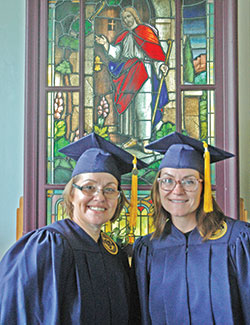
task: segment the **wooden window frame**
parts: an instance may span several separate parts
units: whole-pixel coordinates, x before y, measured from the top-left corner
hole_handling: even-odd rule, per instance
[[[25,233],[46,224],[46,188],[63,189],[64,185],[46,185],[46,131],[44,127],[46,123],[46,86],[46,63],[39,59],[47,55],[47,44],[41,40],[47,39],[47,13],[48,0],[26,0],[26,57],[25,90],[24,155],[24,217],[23,232]],[[235,219],[239,218],[239,183],[238,150],[238,73],[237,64],[238,60],[237,53],[237,12],[238,4],[237,0],[215,0],[215,47],[216,67],[222,67],[215,70],[215,85],[209,85],[204,88],[208,90],[215,90],[215,108],[221,108],[216,110],[216,136],[216,145],[235,154],[235,158],[216,164],[216,190],[217,200],[225,213]],[[180,55],[176,57],[176,113],[179,123],[176,130],[181,130],[181,92],[185,90],[193,90],[202,89],[201,85],[181,85],[181,60]],[[180,16],[176,14],[176,51],[180,52],[181,48],[180,39],[181,34],[180,25]],[[80,80],[78,91],[81,87],[80,95],[81,101],[84,97],[83,80]],[[176,0],[176,13],[181,11],[181,0]],[[82,13],[85,1],[80,2]],[[75,87],[70,87],[68,90],[75,91]],[[79,53],[84,53],[82,47]],[[80,120],[83,114],[81,109]],[[67,90],[67,86],[62,89]],[[45,167],[41,168],[41,164]]]

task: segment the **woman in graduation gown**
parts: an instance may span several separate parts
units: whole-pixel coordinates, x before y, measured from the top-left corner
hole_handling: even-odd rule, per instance
[[[98,324],[117,325],[128,324],[129,320],[130,290],[129,271],[127,257],[110,237],[101,231],[101,226],[109,220],[114,221],[122,210],[126,198],[120,188],[121,175],[131,171],[133,156],[93,133],[69,145],[60,151],[77,161],[72,178],[66,186],[64,192],[64,201],[69,218],[31,232],[22,237],[6,254],[0,264],[0,324],[30,324]],[[145,166],[142,162],[138,161],[138,169]]]
[[[250,324],[250,224],[235,220],[225,216],[211,195],[211,183],[209,179],[209,152],[212,163],[234,156],[215,147],[204,145],[204,150],[202,142],[175,132],[148,145],[147,148],[165,154],[161,162],[158,173],[152,188],[152,196],[154,211],[155,232],[137,240],[135,244],[133,262],[135,269],[142,313],[142,324],[173,324],[178,325],[193,324],[198,325],[223,324],[227,325],[236,324]]]

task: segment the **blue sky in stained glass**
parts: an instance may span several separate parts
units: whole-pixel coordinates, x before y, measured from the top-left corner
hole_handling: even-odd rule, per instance
[[[206,54],[207,50],[206,45],[206,38],[204,37],[190,37],[191,46],[192,48],[193,58],[195,58],[202,54]]]
[[[202,0],[189,0],[191,1],[186,0],[184,1],[183,2],[183,8],[184,6],[183,17],[186,18],[191,18],[204,17],[205,19],[206,13],[206,0],[200,1]]]
[[[190,39],[191,46],[194,59],[202,54],[206,54],[207,49],[206,38],[206,31],[207,27],[206,22],[206,1],[190,0],[184,0],[183,3],[183,35],[188,35]]]
[[[200,19],[184,20],[183,23],[184,34],[201,34],[206,32],[206,18],[202,19]]]
[[[192,46],[193,49],[198,49],[202,48],[206,49],[206,43],[205,45],[206,40],[205,37],[201,36],[197,36],[199,37],[190,37],[190,39]]]

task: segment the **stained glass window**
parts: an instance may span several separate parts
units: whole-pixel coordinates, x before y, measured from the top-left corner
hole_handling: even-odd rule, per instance
[[[51,89],[47,97],[48,124],[47,129],[47,184],[65,184],[70,178],[74,163],[58,152],[60,148],[86,134],[93,131],[135,155],[149,164],[149,168],[139,171],[139,196],[138,215],[135,236],[144,235],[152,230],[152,220],[150,220],[150,186],[154,179],[161,156],[147,150],[144,145],[176,130],[177,109],[181,110],[181,132],[214,144],[214,126],[215,112],[214,91],[205,89],[187,90],[181,92],[181,107],[176,108],[176,55],[181,55],[181,81],[183,85],[205,85],[214,84],[214,10],[213,1],[182,0],[181,5],[181,53],[177,54],[175,47],[176,9],[174,1],[84,1],[84,7],[77,1],[63,0],[65,1],[49,1],[48,40],[48,85]],[[62,218],[60,206],[61,199],[55,190],[47,194],[48,221]],[[120,219],[111,228],[126,229],[129,217],[129,208],[125,207]],[[130,198],[131,175],[125,175],[122,179],[122,185],[129,189],[125,192]],[[167,73],[162,70],[162,66],[167,66]]]
[[[62,210],[62,190],[70,178],[75,162],[63,156],[58,150],[64,146],[93,131],[110,141],[123,148],[149,164],[148,168],[139,171],[139,196],[137,226],[134,230],[135,238],[153,230],[150,191],[162,155],[147,151],[144,145],[176,130],[183,133],[222,147],[227,143],[227,132],[236,132],[236,127],[230,123],[228,112],[234,115],[236,108],[234,100],[226,101],[232,94],[233,78],[227,78],[234,69],[231,58],[235,50],[231,45],[234,11],[225,10],[229,1],[202,0],[47,0],[36,1],[28,0],[28,36],[27,95],[26,148],[24,214],[28,216],[25,231],[65,217]],[[220,199],[224,200],[232,189],[232,185],[225,190],[222,185],[230,171],[223,165],[221,174],[213,167],[212,174],[215,194],[218,186],[223,193]],[[110,230],[126,228],[129,220],[129,207],[125,206],[120,219],[113,226],[106,225]],[[122,187],[130,199],[131,174],[122,176]]]

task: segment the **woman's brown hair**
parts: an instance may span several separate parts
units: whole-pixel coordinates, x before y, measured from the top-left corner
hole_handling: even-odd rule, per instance
[[[203,192],[202,190],[200,203],[196,213],[197,227],[203,237],[203,241],[207,240],[217,230],[218,230],[225,216],[217,203],[213,197],[213,212],[207,213],[203,212]],[[162,234],[164,230],[167,219],[171,219],[170,213],[165,210],[162,205],[159,192],[159,184],[156,178],[160,177],[160,170],[157,174],[151,190],[151,196],[153,204],[153,215],[155,230],[154,235],[153,233],[152,238],[159,238]],[[200,176],[202,179],[203,177],[201,174]]]

